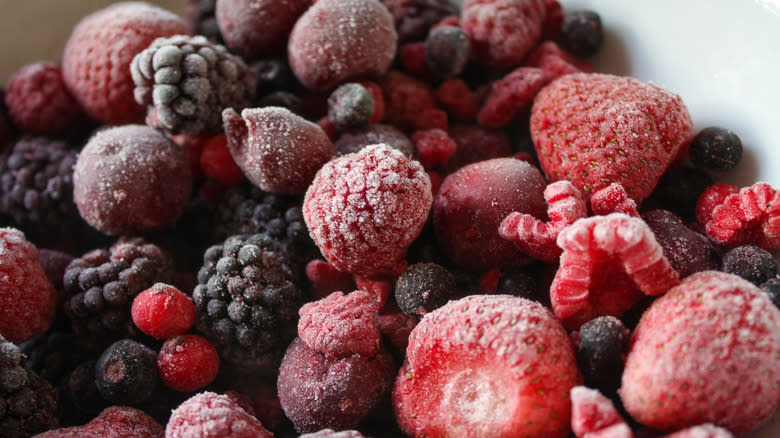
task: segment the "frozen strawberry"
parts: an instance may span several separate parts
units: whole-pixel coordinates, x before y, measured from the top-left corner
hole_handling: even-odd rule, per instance
[[[737,276],[716,271],[705,271],[691,275],[652,304],[642,317],[632,336],[632,341],[622,379],[620,395],[626,409],[637,421],[654,428],[671,431],[706,423],[712,423],[739,435],[755,429],[774,413],[780,402],[780,369],[776,366],[780,348],[780,312],[758,287]]]
[[[425,316],[411,333],[404,363],[398,374],[393,393],[393,404],[400,428],[409,436],[418,437],[427,436],[566,437],[570,430],[570,412],[569,391],[581,381],[572,344],[565,330],[550,312],[536,302],[506,295],[473,295],[449,303]]]
[[[312,4],[312,0],[289,0],[285,1],[271,0],[221,0],[216,2],[215,15],[220,32],[225,41],[225,45],[233,51],[246,59],[254,59],[270,55],[277,55],[284,52],[288,37],[296,21]]]
[[[386,145],[379,144],[366,147],[357,153],[343,156],[326,163],[317,174],[306,192],[303,205],[304,218],[313,239],[327,260],[337,269],[363,275],[383,274],[392,271],[405,256],[407,248],[420,233],[428,215],[432,201],[430,180],[419,163],[404,156],[401,152]]]
[[[127,1],[106,7],[83,18],[72,31],[64,50],[62,60],[63,79],[70,91],[90,117],[105,124],[114,125],[143,122],[145,109],[134,100],[134,85],[129,67],[134,56],[146,48],[157,38],[190,33],[186,22],[176,14],[144,2],[131,2]]]
[[[238,438],[273,438],[274,435],[267,430],[256,417],[247,412],[228,396],[206,391],[193,396],[174,409],[165,428],[165,438],[188,437],[213,438],[229,437]]]
[[[579,438],[633,438],[632,432],[617,410],[612,402],[598,391],[584,386],[578,386],[571,389],[572,415],[571,421],[574,434]]]
[[[538,93],[532,108],[531,121],[531,133],[541,166],[550,181],[567,179],[588,195],[617,182],[623,186],[630,197],[639,203],[650,194],[661,176],[671,163],[681,156],[693,135],[693,124],[687,109],[680,97],[655,85],[644,83],[632,78],[600,74],[576,73],[558,78]]]
[[[72,438],[76,437],[91,438],[125,438],[129,437],[142,438],[161,438],[164,434],[164,428],[151,416],[141,410],[125,406],[111,406],[102,411],[88,423],[83,425],[51,430],[34,436],[38,438]]]

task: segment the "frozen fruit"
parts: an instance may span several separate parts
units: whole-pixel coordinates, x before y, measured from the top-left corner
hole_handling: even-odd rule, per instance
[[[394,295],[399,308],[408,315],[420,317],[444,305],[451,299],[460,298],[460,292],[457,287],[455,277],[449,270],[438,264],[430,262],[428,263],[417,263],[409,266],[396,280],[394,290]]]
[[[249,64],[249,67],[256,73],[258,81],[256,96],[263,96],[275,91],[284,90],[291,91],[295,89],[299,84],[290,67],[286,58],[278,57],[265,57]]]
[[[306,275],[311,284],[313,297],[316,299],[324,298],[334,292],[356,289],[352,274],[339,271],[326,261],[319,259],[315,259],[308,262],[305,269]]]
[[[210,40],[220,44],[224,43],[215,15],[216,4],[216,0],[187,0],[183,15],[189,26],[192,34],[205,36]]]
[[[531,133],[541,166],[550,182],[567,178],[579,189],[589,195],[616,182],[621,184],[632,199],[639,203],[649,195],[668,166],[681,155],[693,135],[693,126],[688,110],[680,97],[655,85],[644,83],[633,78],[591,73],[575,73],[558,78],[538,93],[533,105],[531,117]]]
[[[125,1],[103,8],[83,18],[74,28],[66,44],[62,57],[62,70],[65,83],[72,94],[88,114],[94,119],[108,125],[117,125],[143,122],[144,108],[134,100],[134,86],[129,67],[134,56],[149,46],[156,38],[188,33],[188,27],[182,18],[173,13],[147,3]]]
[[[571,389],[572,413],[572,431],[577,438],[633,438],[633,434],[629,426],[621,416],[611,401],[597,390],[582,386],[578,386]]]
[[[326,428],[332,428],[338,430],[354,428],[373,409],[392,386],[395,369],[392,358],[382,347],[374,356],[352,355],[339,359],[331,358],[310,347],[299,338],[295,338],[288,348],[279,370],[277,385],[281,404],[287,416],[293,423],[299,433],[311,432]]]
[[[399,150],[407,157],[412,157],[415,153],[414,145],[409,138],[402,132],[391,125],[385,124],[373,124],[361,129],[346,131],[340,133],[334,144],[337,154],[342,155],[357,152],[363,148],[370,145],[382,143]]]
[[[720,251],[715,244],[707,236],[696,231],[685,224],[681,218],[668,210],[654,209],[642,213],[642,217],[651,229],[662,248],[664,255],[672,266],[682,279],[693,273],[699,271],[719,269],[721,260]]]
[[[780,278],[772,278],[760,285],[761,289],[765,292],[776,307],[780,308]]]
[[[455,153],[457,146],[455,142],[449,136],[445,130],[435,128],[416,131],[412,134],[411,139],[415,146],[416,152],[416,156],[426,169],[433,168],[445,162]]]
[[[398,70],[392,70],[382,77],[380,84],[384,92],[385,110],[385,118],[387,123],[405,132],[410,132],[420,127],[420,122],[426,112],[437,109],[437,104],[433,89],[426,83]]]
[[[417,317],[414,317],[400,311],[390,312],[378,315],[378,326],[381,333],[390,343],[395,348],[394,351],[400,355],[404,352],[408,344],[408,338],[411,331],[416,325],[418,321]]]
[[[447,77],[457,76],[463,71],[471,53],[471,49],[469,39],[465,32],[458,27],[452,26],[440,26],[430,31],[425,41],[425,59],[429,67],[440,76]]]
[[[352,79],[381,76],[387,71],[395,55],[398,37],[394,27],[393,18],[385,7],[377,0],[318,0],[297,20],[290,34],[287,47],[289,63],[298,80],[308,88],[324,91]]]
[[[435,94],[438,101],[451,117],[459,121],[473,121],[479,110],[480,104],[476,96],[471,90],[466,82],[461,79],[453,78],[442,82],[436,90]]]
[[[559,40],[562,47],[578,57],[588,57],[597,53],[601,47],[604,37],[604,33],[600,15],[594,11],[590,10],[576,10],[565,13],[561,26]]]
[[[532,260],[511,242],[501,237],[498,230],[500,222],[511,212],[523,212],[538,218],[544,218],[545,208],[543,193],[546,184],[540,171],[528,163],[512,158],[497,158],[479,162],[465,166],[445,178],[434,202],[433,221],[438,243],[444,250],[447,256],[460,266],[471,270],[482,271],[497,267],[520,266]]]
[[[577,358],[579,368],[583,375],[585,383],[589,386],[612,392],[618,388],[629,344],[630,332],[619,319],[612,316],[602,316],[593,319],[582,325],[578,331],[575,341]]]
[[[95,378],[99,392],[106,401],[113,404],[135,404],[147,400],[152,394],[159,380],[156,363],[157,352],[138,342],[126,339],[118,341],[112,344],[102,353],[97,362]]]
[[[645,208],[662,208],[673,212],[680,216],[686,222],[696,222],[696,205],[699,198],[706,189],[714,184],[712,176],[704,171],[685,165],[677,165],[668,170],[660,179],[651,196],[642,203]]]
[[[340,85],[332,92],[328,98],[328,117],[338,128],[345,129],[352,129],[364,127],[369,124],[374,112],[374,97],[370,90],[358,83],[353,82]]]
[[[334,431],[334,430],[328,428],[317,431],[305,434],[299,436],[299,438],[361,438],[365,437],[358,431],[352,430]]]
[[[233,186],[238,185],[245,181],[246,179],[242,171],[233,158],[227,145],[227,137],[223,134],[218,134],[209,139],[203,146],[200,156],[200,167],[204,175],[214,179],[227,186]]]
[[[124,406],[112,406],[106,408],[102,411],[88,423],[81,426],[75,426],[59,429],[53,429],[35,436],[39,438],[70,438],[74,437],[95,438],[124,438],[128,437],[141,438],[161,438],[164,433],[164,428],[152,417],[143,411],[135,408]]]
[[[612,213],[623,213],[635,217],[639,216],[638,208],[636,201],[629,196],[624,186],[619,183],[612,183],[607,186],[594,193],[590,197],[590,203],[591,209],[594,215],[606,215]]]
[[[226,109],[222,115],[229,148],[233,157],[248,179],[263,190],[281,194],[296,194],[304,192],[321,166],[335,155],[335,151],[329,138],[319,126],[283,108],[277,107],[243,109],[240,114],[231,109]]]
[[[563,252],[560,258],[560,264],[550,288],[550,295],[554,312],[568,328],[576,328],[595,317],[607,315],[620,316],[641,298],[643,294],[656,296],[664,293],[678,282],[679,277],[668,261],[649,227],[643,220],[620,213],[613,213],[606,216],[596,216],[580,219],[559,233],[557,241]]]
[[[398,35],[399,43],[424,40],[430,28],[446,17],[458,14],[458,8],[455,2],[438,0],[381,0],[382,2],[392,14]]]
[[[722,263],[722,271],[739,276],[758,286],[771,279],[776,278],[778,271],[777,263],[772,253],[754,245],[744,245],[732,248],[723,254]]]
[[[219,29],[227,47],[246,59],[255,59],[270,55],[278,55],[284,51],[288,37],[296,21],[312,5],[312,0],[220,0],[216,2],[215,14]]]
[[[217,133],[222,129],[222,110],[229,107],[240,109],[250,106],[257,87],[257,76],[241,59],[230,53],[222,46],[212,43],[203,36],[176,35],[168,38],[159,38],[133,58],[130,69],[135,86],[134,91],[136,103],[147,106],[147,125],[162,129],[171,134],[184,134],[195,135],[206,132]]]
[[[739,164],[742,156],[743,148],[741,140],[736,133],[727,129],[715,126],[705,128],[698,132],[691,142],[689,151],[692,164],[699,169],[712,172],[720,172],[732,170]]]
[[[168,227],[178,219],[190,197],[192,180],[185,147],[178,146],[158,131],[150,127],[141,125],[125,125],[100,131],[89,140],[80,153],[74,167],[73,183],[74,187],[74,200],[83,219],[94,228],[108,235],[130,234]]]
[[[55,290],[38,261],[38,252],[36,247],[26,239],[22,232],[13,228],[0,228],[0,335],[14,343],[21,343],[47,331],[54,320],[57,296]]]
[[[521,298],[504,295],[472,295],[449,303],[426,315],[411,333],[404,363],[398,373],[393,394],[393,404],[400,427],[407,435],[417,437],[427,436],[566,437],[569,432],[570,411],[569,390],[580,382],[573,347],[565,330],[550,312],[537,303]]]
[[[88,118],[66,87],[62,77],[62,71],[59,65],[53,63],[41,61],[26,65],[15,72],[8,82],[6,91],[5,100],[9,117],[16,127],[23,131],[31,134],[56,137],[81,132],[88,124]]]
[[[444,169],[447,173],[451,173],[465,165],[494,158],[507,157],[513,154],[512,145],[506,132],[502,130],[483,127],[475,124],[454,124],[449,127],[448,132],[450,136],[456,143],[456,151],[444,165]]]
[[[733,434],[727,430],[711,424],[704,424],[687,428],[662,437],[663,438],[734,438]]]
[[[481,126],[498,128],[508,126],[513,119],[525,109],[530,107],[537,93],[545,83],[545,75],[541,69],[533,67],[519,67],[500,79],[491,83],[489,91],[477,115],[477,121]]]
[[[167,386],[177,391],[186,392],[191,392],[204,387],[210,383],[216,378],[219,368],[219,356],[214,346],[206,339],[197,335],[188,334],[172,337],[164,342],[157,357],[157,367],[160,378]]]
[[[404,156],[401,152],[386,145],[380,144],[369,146],[356,153],[342,156],[327,163],[320,169],[306,193],[303,206],[304,218],[313,239],[327,260],[337,269],[363,275],[383,274],[392,271],[405,256],[407,248],[419,234],[428,216],[432,200],[430,180],[419,163]]]
[[[174,409],[165,428],[165,438],[189,437],[214,438],[228,437],[237,438],[273,438],[274,435],[267,430],[256,417],[247,412],[228,396],[207,391],[193,396]]]
[[[705,271],[691,275],[652,304],[642,317],[633,334],[622,380],[620,395],[626,410],[638,421],[650,427],[671,431],[710,422],[738,435],[753,430],[770,417],[780,403],[780,369],[775,364],[780,351],[780,312],[758,287],[735,275],[714,271]]]
[[[542,70],[544,77],[544,83],[546,84],[559,77],[567,74],[581,72],[594,72],[593,68],[588,62],[576,58],[571,54],[557,45],[554,41],[544,41],[535,48],[527,57],[524,62],[524,66],[538,68]]]
[[[132,302],[131,313],[133,323],[143,332],[157,339],[165,339],[184,334],[193,325],[195,318],[194,306],[190,298],[174,286],[163,283],[158,283],[136,295]]]

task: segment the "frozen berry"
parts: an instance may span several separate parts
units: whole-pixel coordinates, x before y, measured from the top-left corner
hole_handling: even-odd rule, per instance
[[[704,191],[715,183],[712,177],[709,173],[693,167],[680,165],[669,169],[660,179],[658,184],[650,197],[643,202],[643,207],[652,208],[662,208],[674,212],[687,222],[691,222],[697,220],[695,212],[697,201]]]
[[[780,309],[780,278],[771,278],[765,282],[760,286],[763,291],[767,294],[774,305]]]
[[[200,157],[200,166],[204,175],[214,179],[227,186],[235,186],[240,184],[246,180],[245,176],[234,160],[227,145],[227,137],[223,134],[218,134],[206,142],[203,147]]]
[[[686,226],[681,218],[670,211],[657,209],[643,212],[642,217],[654,233],[656,239],[662,247],[664,255],[669,261],[672,266],[679,274],[680,278],[684,278],[695,272],[707,270],[714,270],[720,268],[720,257],[718,247],[705,235],[701,234]]]
[[[597,53],[602,46],[603,38],[603,31],[601,19],[598,13],[591,10],[577,10],[565,13],[561,26],[560,43],[564,49],[579,57],[588,57]]]
[[[431,28],[443,19],[447,17],[458,15],[458,7],[456,2],[437,0],[381,0],[393,16],[398,35],[399,43],[405,43],[415,41],[423,41]]]
[[[328,117],[336,126],[342,129],[350,129],[359,128],[368,125],[372,117],[374,110],[374,99],[372,93],[359,83],[348,83],[341,85],[332,92],[328,98]]]
[[[157,339],[166,339],[186,333],[195,321],[195,313],[192,301],[189,297],[173,286],[162,283],[156,283],[150,288],[143,291],[134,298],[131,309],[131,313],[134,324],[142,331]]]
[[[157,367],[161,380],[169,387],[177,391],[190,392],[203,388],[215,379],[219,370],[219,356],[214,346],[206,339],[197,335],[180,335],[166,340],[157,357]]]
[[[614,405],[612,401],[597,390],[582,386],[573,387],[570,393],[572,405],[572,431],[577,438],[633,438],[633,433]]]
[[[165,429],[152,417],[142,410],[126,406],[112,406],[104,409],[87,424],[59,429],[53,429],[35,436],[39,438],[60,438],[83,437],[102,437],[106,438],[113,437],[156,438],[162,437]]]
[[[545,83],[545,75],[541,69],[533,67],[519,67],[500,79],[493,82],[490,86],[489,92],[477,115],[477,120],[480,125],[488,127],[506,127],[523,110],[530,108],[535,96]]]
[[[576,349],[578,365],[587,385],[609,391],[615,391],[620,384],[620,377],[623,370],[625,358],[628,351],[630,332],[619,319],[611,316],[603,316],[592,319],[581,326],[576,339]]]
[[[421,130],[414,132],[411,139],[415,146],[417,152],[416,156],[427,170],[444,163],[455,153],[457,146],[453,139],[451,139],[445,130],[435,128]]]
[[[454,78],[443,81],[436,90],[436,97],[443,108],[447,111],[450,116],[459,121],[473,121],[476,115],[479,110],[480,104],[474,92],[472,92],[467,83],[461,79]]]
[[[365,147],[370,145],[383,143],[402,152],[406,157],[412,157],[415,153],[415,148],[409,137],[399,130],[391,125],[383,124],[373,124],[360,129],[341,132],[339,136],[334,143],[335,151],[340,155],[357,152]]]
[[[705,171],[714,172],[720,172],[729,171],[735,168],[739,163],[741,159],[743,151],[743,146],[740,138],[733,132],[727,129],[714,126],[703,128],[693,139],[689,147],[689,151],[692,163],[697,168]]]
[[[271,57],[267,57],[249,64],[249,67],[256,73],[258,81],[257,88],[257,96],[263,96],[274,91],[285,90],[289,91],[295,88],[298,82],[285,58]]]
[[[101,355],[96,364],[96,373],[95,377],[98,390],[106,401],[116,404],[135,404],[149,399],[157,385],[158,376],[155,351],[138,342],[130,340],[120,340],[110,345]]]
[[[357,290],[349,293],[335,292],[322,299],[305,304],[299,309],[298,335],[310,347],[330,357],[341,358],[357,354],[369,357],[373,356],[379,347],[379,331],[377,327],[376,314],[378,310],[378,304],[375,298],[367,292]]]
[[[307,263],[305,268],[306,276],[311,283],[312,287],[312,292],[315,299],[319,299],[324,298],[334,292],[349,290],[355,290],[355,283],[352,275],[348,273],[339,271],[326,261],[318,259],[314,259]]]
[[[216,4],[216,0],[188,0],[184,12],[184,17],[187,21],[192,33],[196,35],[203,35],[212,41],[220,44],[224,43],[215,15]]]
[[[216,438],[229,437],[242,438],[273,438],[273,434],[266,429],[257,418],[246,411],[228,396],[206,391],[193,396],[181,404],[173,411],[165,429],[165,438],[187,437]]]
[[[447,77],[457,76],[463,71],[471,53],[471,49],[468,37],[464,31],[458,27],[450,26],[441,26],[432,30],[428,35],[425,42],[425,58],[428,66],[435,72],[442,76]]]
[[[391,70],[382,78],[381,85],[383,89],[386,107],[385,112],[386,122],[405,132],[409,132],[419,127],[424,114],[437,108],[437,104],[433,89],[426,83],[402,72],[395,70]]]
[[[451,173],[468,164],[496,158],[512,156],[512,145],[508,136],[503,130],[493,129],[472,124],[455,124],[449,127],[448,132],[457,145],[455,152],[443,166],[446,173]]]
[[[446,304],[451,299],[459,298],[459,293],[454,275],[441,265],[434,263],[418,263],[408,267],[396,280],[394,291],[396,301],[403,312],[411,316],[422,316]]]
[[[768,280],[775,278],[778,272],[778,266],[773,254],[757,246],[751,245],[743,245],[728,250],[723,256],[722,265],[722,270],[728,273],[737,275],[747,280],[756,285],[760,285]]]
[[[364,436],[359,431],[353,430],[349,430],[335,431],[332,429],[326,428],[318,431],[304,434],[299,436],[299,438],[363,438]]]

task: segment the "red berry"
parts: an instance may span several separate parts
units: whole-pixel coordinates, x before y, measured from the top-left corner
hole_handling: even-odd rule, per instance
[[[536,94],[544,84],[544,75],[541,69],[531,67],[519,67],[507,75],[491,84],[489,93],[477,116],[477,120],[480,125],[488,127],[505,127],[524,109],[530,107]]]
[[[172,412],[165,429],[165,437],[174,437],[222,438],[226,437],[245,438],[274,438],[273,434],[266,429],[257,418],[246,411],[228,396],[206,391],[193,396],[182,403]]]
[[[197,335],[181,335],[166,340],[157,356],[157,368],[161,379],[167,386],[177,391],[186,392],[191,392],[204,387],[213,381],[218,373],[220,361],[215,347],[206,339]]]
[[[233,158],[227,145],[227,139],[224,134],[220,134],[213,137],[205,143],[200,155],[200,165],[205,175],[217,180],[223,184],[228,186],[237,185],[245,181],[244,175]]]
[[[444,109],[457,120],[464,121],[469,121],[474,120],[479,110],[479,104],[474,93],[469,88],[467,84],[461,79],[448,79],[440,84],[436,91],[436,97]]]
[[[440,129],[417,130],[411,138],[415,145],[418,158],[426,169],[432,168],[447,161],[456,152],[456,143],[450,138],[446,132]]]
[[[597,390],[582,386],[573,387],[570,394],[572,405],[572,430],[577,438],[633,438],[631,430],[611,401]]]
[[[305,269],[306,275],[312,285],[312,292],[315,299],[319,299],[324,298],[334,292],[341,291],[349,291],[355,289],[355,283],[352,275],[346,272],[339,271],[326,261],[317,259],[308,262]]]
[[[214,14],[221,34],[225,41],[225,45],[234,52],[247,59],[255,59],[284,52],[288,37],[296,21],[311,5],[312,0],[289,0],[285,1],[271,0],[221,0],[215,4]]]
[[[102,411],[85,425],[54,429],[35,436],[40,438],[100,437],[108,438],[115,437],[158,438],[164,435],[164,427],[148,414],[141,410],[126,406],[111,406]]]
[[[472,124],[455,124],[448,129],[449,136],[456,142],[457,146],[455,153],[443,166],[447,173],[451,173],[465,165],[494,158],[507,157],[512,155],[512,145],[506,133],[502,130],[487,128]]]
[[[546,84],[557,78],[566,74],[581,72],[594,72],[593,67],[585,61],[577,59],[572,55],[559,47],[554,41],[545,41],[533,50],[525,61],[525,66],[539,68],[543,73],[544,83]]]
[[[195,319],[195,310],[191,299],[174,286],[161,283],[156,283],[150,288],[143,291],[134,298],[131,309],[131,314],[134,324],[143,332],[157,339],[165,339],[184,334],[192,327]]]
[[[383,78],[381,84],[384,92],[385,110],[385,118],[388,123],[401,130],[407,132],[411,131],[418,127],[419,120],[427,110],[437,109],[436,99],[432,89],[428,84],[399,71],[391,70]]]

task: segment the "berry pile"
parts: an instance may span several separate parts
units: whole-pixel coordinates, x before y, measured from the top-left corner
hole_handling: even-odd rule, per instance
[[[0,91],[0,431],[1,436],[280,437],[730,437],[760,429],[780,406],[780,280],[776,258],[780,245],[780,190],[763,181],[742,188],[722,181],[748,154],[736,132],[717,125],[697,130],[680,92],[632,78],[595,71],[589,60],[603,48],[609,27],[594,10],[572,10],[555,0],[187,0],[186,18],[143,2],[120,2],[85,17],[73,30],[59,64],[41,61],[20,68]]]

